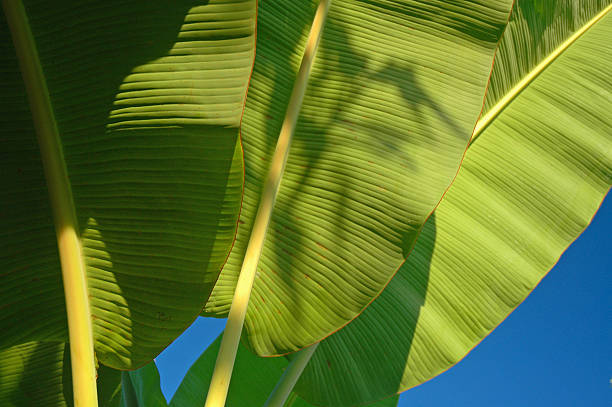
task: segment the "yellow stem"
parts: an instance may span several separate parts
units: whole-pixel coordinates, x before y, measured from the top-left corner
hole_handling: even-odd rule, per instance
[[[2,0],[3,7],[12,36],[26,89],[39,146],[52,209],[58,245],[66,302],[72,368],[74,403],[76,407],[97,407],[96,376],[92,327],[86,278],[71,189],[63,156],[59,134],[44,76],[25,10],[20,0]]]
[[[612,10],[612,4],[605,8],[577,31],[559,46],[549,55],[544,59],[534,68],[520,81],[501,99],[478,121],[475,127],[470,143],[472,143],[482,132],[527,86],[573,43],[589,29],[609,12]]]
[[[331,0],[322,0],[317,8],[307,41],[304,53],[291,96],[264,187],[239,277],[210,385],[205,407],[223,407],[225,402],[249,300],[257,266],[261,253],[266,233],[286,163],[293,134],[299,114],[316,52],[322,33],[325,21]]]

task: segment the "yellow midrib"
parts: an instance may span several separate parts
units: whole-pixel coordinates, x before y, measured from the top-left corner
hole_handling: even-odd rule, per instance
[[[74,403],[76,407],[97,407],[96,375],[92,326],[85,270],[73,199],[61,145],[60,137],[44,75],[25,9],[20,0],[2,0],[2,5],[14,44],[29,102],[40,151],[47,185],[56,233],[66,303],[72,367]]]
[[[607,14],[612,10],[612,4],[610,4],[594,17],[559,46],[537,65],[485,114],[477,123],[471,138],[470,143],[472,143],[482,132],[510,103],[542,72],[557,58],[580,37]]]
[[[332,0],[321,0],[317,8],[307,40],[305,49],[290,98],[286,112],[265,182],[251,232],[234,294],[221,344],[206,400],[205,407],[224,407],[235,359],[244,322],[257,267],[264,243],[267,230],[285,168],[295,127],[298,119],[313,63],[325,24],[326,19]]]

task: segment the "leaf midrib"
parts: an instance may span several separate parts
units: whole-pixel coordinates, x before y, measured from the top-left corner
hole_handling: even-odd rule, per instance
[[[474,131],[470,140],[470,144],[474,142],[480,135],[496,118],[508,105],[550,65],[567,49],[607,14],[612,10],[612,4],[610,4],[585,24],[555,49],[529,72],[496,103],[476,124]]]
[[[300,112],[316,54],[326,23],[326,19],[332,0],[321,0],[319,4],[310,30],[301,62],[288,104],[285,116],[270,164],[246,249],[223,336],[205,405],[207,407],[217,407],[225,405],[226,398],[245,318],[258,264],[266,237],[267,231],[274,209],[275,202],[285,170],[294,132]]]

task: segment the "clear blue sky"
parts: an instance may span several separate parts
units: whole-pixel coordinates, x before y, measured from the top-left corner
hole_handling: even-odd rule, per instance
[[[462,361],[445,373],[418,387],[402,394],[399,405],[405,407],[469,406],[474,407],[548,407],[612,407],[612,280],[609,275],[612,270],[612,198],[607,197],[592,223],[579,239],[566,251],[557,265],[519,308]],[[191,327],[155,360],[160,370],[162,390],[169,400],[189,367],[222,330],[225,320],[199,318]]]

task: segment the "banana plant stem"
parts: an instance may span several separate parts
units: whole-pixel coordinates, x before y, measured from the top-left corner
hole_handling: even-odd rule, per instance
[[[85,271],[71,189],[67,173],[57,126],[44,76],[34,40],[23,4],[18,0],[2,0],[2,5],[10,29],[29,101],[49,194],[58,245],[66,303],[73,382],[74,406],[79,407],[97,407],[96,375],[92,327]]]
[[[325,21],[331,0],[322,0],[317,8],[311,29],[306,44],[305,50],[289,102],[267,177],[265,181],[261,198],[246,251],[221,344],[206,401],[205,407],[223,407],[225,402],[250,296],[266,233],[286,163],[293,134],[299,114],[318,45],[322,34]]]
[[[265,403],[264,407],[283,407],[287,399],[291,393],[296,383],[318,346],[318,343],[315,344],[296,353],[293,359],[285,370],[274,389]]]

